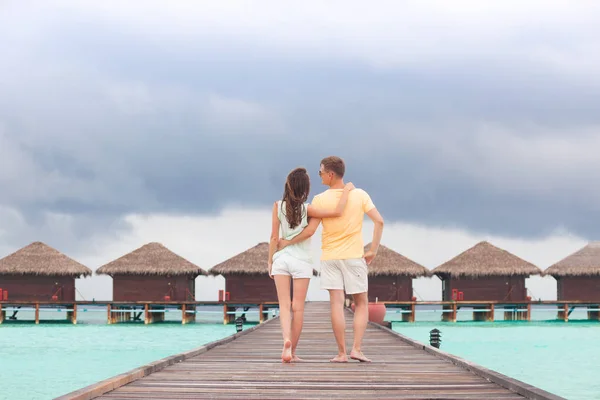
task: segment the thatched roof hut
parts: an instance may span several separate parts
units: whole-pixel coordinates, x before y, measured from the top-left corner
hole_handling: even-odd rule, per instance
[[[600,276],[600,242],[592,242],[581,249],[551,266],[544,271],[544,275],[556,277],[579,276]]]
[[[524,276],[542,274],[541,269],[531,263],[526,261],[507,251],[494,246],[486,241],[482,241],[471,248],[439,266],[432,271],[435,275],[441,276],[477,278],[480,277],[503,276]]]
[[[261,242],[255,246],[221,263],[214,266],[210,269],[210,274],[215,275],[268,275],[268,264],[269,244],[266,242]],[[313,275],[318,275],[317,271],[313,269]]]
[[[83,276],[88,276],[93,273],[90,269],[53,248],[41,242],[33,242],[27,246],[1,259],[0,260],[0,275],[23,275],[46,276],[60,276],[77,278]]]
[[[145,245],[99,268],[96,273],[102,275],[131,275],[146,276],[153,275],[157,276],[208,275],[208,273],[199,267],[180,256],[174,253],[160,243],[153,242]]]
[[[384,245],[380,245],[378,250],[377,255],[373,261],[369,266],[369,276],[406,276],[414,278],[419,277],[428,277],[432,275],[430,270],[423,266],[390,249]],[[371,242],[365,246],[365,252],[369,250],[371,246]]]

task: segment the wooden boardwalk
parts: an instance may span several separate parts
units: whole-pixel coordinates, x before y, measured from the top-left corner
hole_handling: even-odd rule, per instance
[[[249,332],[227,342],[191,355],[187,358],[119,387],[118,378],[114,380],[115,389],[111,391],[92,386],[62,397],[68,399],[98,398],[104,400],[157,399],[416,399],[519,399],[525,398],[558,400],[562,398],[426,346],[422,346],[385,328],[370,324],[363,345],[363,351],[375,362],[366,364],[353,361],[346,364],[334,364],[327,362],[337,351],[329,321],[329,303],[306,303],[305,328],[297,353],[307,361],[294,364],[281,364],[280,359],[282,341],[278,319],[268,321]],[[347,311],[347,343],[352,344],[352,315]]]

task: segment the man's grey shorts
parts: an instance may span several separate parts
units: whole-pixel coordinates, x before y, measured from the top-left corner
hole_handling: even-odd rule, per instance
[[[363,257],[358,259],[330,260],[321,260],[321,289],[328,290],[334,289],[341,290],[345,290],[346,294],[354,294],[368,292],[368,267]]]

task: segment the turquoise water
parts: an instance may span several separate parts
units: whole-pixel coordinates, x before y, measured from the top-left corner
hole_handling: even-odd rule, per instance
[[[600,369],[600,322],[571,321],[567,323],[554,321],[516,322],[467,322],[447,323],[427,322],[393,323],[394,330],[425,344],[429,344],[429,331],[434,328],[441,330],[442,340],[440,349],[506,375],[520,380],[569,399],[600,399],[600,380],[598,376]]]
[[[43,322],[39,325],[24,322],[16,323],[10,321],[0,326],[0,399],[22,400],[29,399],[50,399],[168,356],[192,349],[235,333],[235,325],[222,325],[222,309],[204,318],[209,323],[194,323],[183,326],[176,321],[181,313],[167,313],[167,322],[148,325],[131,323],[111,325],[105,324],[106,312],[79,312],[77,325],[54,322]],[[42,311],[41,316],[44,320],[65,319],[65,312]],[[24,320],[34,318],[31,313],[26,312],[18,314]]]

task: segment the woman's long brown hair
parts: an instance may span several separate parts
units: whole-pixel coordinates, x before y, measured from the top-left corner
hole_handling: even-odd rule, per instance
[[[289,173],[286,180],[282,202],[285,202],[285,216],[290,228],[293,229],[300,224],[304,215],[303,206],[307,199],[310,191],[310,180],[306,168],[297,168]]]

